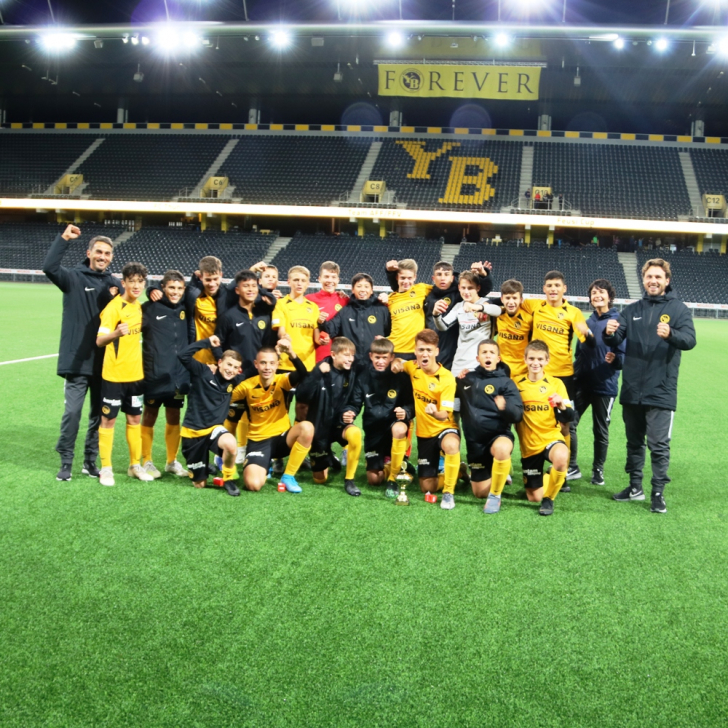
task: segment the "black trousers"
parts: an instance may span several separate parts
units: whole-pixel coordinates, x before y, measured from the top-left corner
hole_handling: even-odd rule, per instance
[[[592,469],[603,469],[607,454],[609,439],[609,428],[612,410],[616,398],[580,390],[576,394],[574,403],[576,415],[570,427],[571,443],[571,450],[570,467],[577,467],[578,440],[577,435],[577,426],[586,410],[591,406],[593,430],[594,447]]]
[[[98,429],[100,424],[101,414],[101,376],[66,375],[64,385],[65,407],[61,423],[60,435],[55,449],[60,454],[62,463],[69,463],[73,461],[76,440],[79,428],[82,411],[87,392],[90,392],[90,403],[88,425],[84,448],[84,461],[96,461],[99,449]]]
[[[627,443],[627,457],[625,469],[629,476],[630,485],[641,486],[646,453],[645,442],[650,451],[652,470],[652,490],[663,491],[665,485],[670,482],[668,471],[670,456],[670,444],[674,414],[671,410],[641,405],[630,405],[624,404],[623,413]]]

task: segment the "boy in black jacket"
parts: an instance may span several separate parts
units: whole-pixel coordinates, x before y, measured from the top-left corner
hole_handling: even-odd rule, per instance
[[[160,478],[162,474],[154,465],[152,455],[154,428],[161,406],[164,405],[166,416],[165,441],[167,454],[165,471],[180,477],[190,475],[176,459],[180,444],[180,412],[189,389],[189,373],[178,359],[178,355],[189,345],[189,328],[184,305],[182,301],[185,290],[185,279],[178,270],[166,270],[161,282],[162,298],[156,302],[149,300],[142,305],[142,351],[144,374],[144,407],[141,426],[142,450],[142,468],[155,478]]]
[[[315,433],[310,455],[314,483],[325,484],[332,458],[331,445],[335,442],[349,449],[345,474],[345,490],[349,495],[358,496],[362,494],[354,481],[362,446],[362,431],[354,425],[343,421],[342,416],[356,383],[356,374],[352,367],[355,356],[355,345],[344,337],[337,337],[332,342],[331,355],[315,366],[312,372],[296,390],[297,401],[308,405],[306,419],[314,425]]]
[[[414,403],[411,383],[407,374],[401,373],[396,374],[391,371],[391,364],[394,360],[394,346],[390,340],[378,339],[371,343],[369,353],[370,363],[359,372],[354,390],[342,417],[344,424],[352,424],[363,405],[364,447],[368,485],[378,485],[387,480],[385,495],[394,499],[398,493],[396,482],[407,448],[407,436],[409,424],[414,417]],[[391,456],[391,462],[385,466],[386,456]]]
[[[510,425],[520,422],[523,416],[523,402],[507,366],[501,362],[498,344],[487,338],[478,344],[477,357],[479,366],[473,371],[466,371],[457,383],[457,389],[471,475],[472,492],[478,498],[488,498],[484,507],[484,513],[491,514],[499,512],[501,504],[501,495],[510,471],[514,438]]]

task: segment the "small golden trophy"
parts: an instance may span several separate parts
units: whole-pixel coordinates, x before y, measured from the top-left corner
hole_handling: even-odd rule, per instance
[[[409,474],[407,473],[405,464],[403,463],[401,471],[397,478],[400,484],[400,491],[395,501],[395,505],[402,506],[407,506],[411,504],[406,494],[406,486],[410,478]]]

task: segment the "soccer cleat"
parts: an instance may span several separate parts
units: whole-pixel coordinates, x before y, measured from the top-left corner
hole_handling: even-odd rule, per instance
[[[115,481],[112,469],[111,467],[102,467],[100,471],[99,482],[102,486],[115,486]]]
[[[396,498],[398,496],[399,490],[398,486],[397,486],[396,482],[392,481],[387,481],[385,493],[385,497],[392,499]]]
[[[656,513],[666,513],[667,510],[665,501],[661,491],[653,491],[651,495],[651,512]]]
[[[352,479],[345,479],[344,484],[345,482],[345,491],[350,495],[355,497],[362,495],[360,490]]]
[[[561,493],[569,493],[571,492],[571,488],[565,481],[560,490],[558,491]]]
[[[510,473],[507,477],[506,482],[507,485],[511,485],[513,481],[511,476]]]
[[[56,481],[70,481],[72,478],[72,463],[62,463],[61,469],[59,471],[56,476]]]
[[[217,455],[214,458],[214,465],[218,472],[222,473],[223,467],[223,460],[221,456]]]
[[[234,481],[225,481],[223,486],[228,495],[235,497],[236,496],[240,496],[240,491]]]
[[[566,481],[576,480],[581,478],[582,474],[578,466],[569,466],[566,477]]]
[[[162,474],[155,466],[152,461],[147,461],[142,466],[143,470],[153,477],[151,478],[157,479],[162,477]]]
[[[645,501],[645,495],[641,486],[634,485],[630,485],[622,491],[613,495],[613,499],[618,502],[639,501]]]
[[[489,494],[484,507],[483,512],[487,514],[494,514],[500,512],[501,502],[501,496]]]
[[[274,476],[280,476],[284,474],[285,468],[284,463],[282,459],[273,459],[271,465],[271,474]]]
[[[470,486],[471,480],[466,463],[461,463],[459,468],[458,479],[462,481],[466,486]]]
[[[604,477],[603,473],[603,469],[599,468],[594,468],[591,481],[591,484],[598,485],[605,485]]]
[[[237,448],[237,451],[235,463],[237,464],[241,464],[245,461],[246,457],[247,446],[242,446]]]
[[[539,510],[539,514],[543,516],[548,516],[553,514],[554,510],[554,503],[552,499],[545,497],[542,500]]]
[[[98,478],[100,473],[100,472],[94,461],[85,461],[82,468],[82,474],[87,475],[92,478]]]
[[[284,485],[287,491],[291,493],[298,493],[303,492],[301,488],[298,484],[294,476],[285,474],[281,478],[280,482]]]
[[[179,461],[175,460],[174,461],[165,465],[165,472],[174,474],[179,477],[189,477],[189,473],[182,465]]]
[[[440,505],[441,509],[452,510],[455,506],[454,494],[449,493],[444,493],[442,497],[441,503]]]
[[[444,456],[441,455],[439,459],[438,466],[438,474],[440,474],[444,473],[444,469],[445,463]]]
[[[340,460],[342,467],[346,467],[348,460],[348,451],[345,447],[342,451]]]
[[[129,465],[127,472],[128,477],[135,478],[139,479],[140,481],[147,482],[153,481],[154,477],[142,468],[140,464]]]

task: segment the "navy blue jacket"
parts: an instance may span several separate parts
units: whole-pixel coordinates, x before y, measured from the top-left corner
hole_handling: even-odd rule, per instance
[[[623,366],[626,345],[624,341],[617,346],[607,345],[603,339],[603,334],[608,321],[619,317],[619,313],[616,308],[611,308],[605,313],[600,315],[595,311],[586,322],[593,334],[594,346],[589,346],[577,341],[574,374],[578,387],[586,393],[612,397],[616,397],[618,393],[619,373]],[[616,355],[614,360],[611,364],[605,361],[605,355],[610,352]]]

